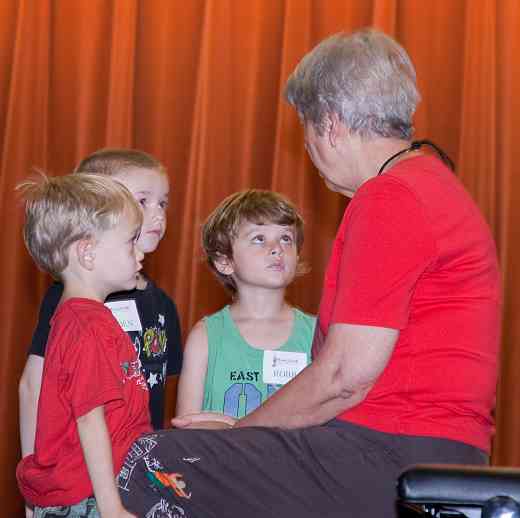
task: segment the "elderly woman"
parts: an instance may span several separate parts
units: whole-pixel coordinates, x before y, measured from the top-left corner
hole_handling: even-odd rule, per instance
[[[161,449],[170,448],[172,463],[163,469],[183,475],[190,498],[172,497],[168,502],[182,507],[188,516],[265,516],[390,517],[395,515],[395,479],[405,466],[419,462],[482,464],[488,460],[493,424],[499,333],[499,277],[495,248],[489,229],[473,201],[444,161],[425,152],[421,142],[411,142],[413,114],[419,99],[413,66],[405,50],[389,37],[372,29],[350,34],[338,34],[322,42],[303,59],[287,82],[286,97],[297,111],[304,127],[306,149],[329,189],[351,198],[336,236],[325,278],[313,351],[315,361],[250,415],[234,423],[233,430],[177,430],[164,432]],[[128,486],[130,497],[122,496],[129,509],[141,512],[151,509],[150,495],[145,498],[136,483]],[[176,426],[194,426],[208,415],[174,420]],[[148,470],[146,463],[132,463],[135,474]],[[147,506],[138,508],[139,497]]]

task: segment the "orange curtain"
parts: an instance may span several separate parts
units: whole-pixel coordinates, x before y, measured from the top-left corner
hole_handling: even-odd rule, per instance
[[[22,503],[16,488],[14,470],[19,457],[17,388],[40,301],[49,279],[37,271],[24,248],[21,237],[22,211],[13,189],[36,166],[57,175],[69,172],[81,157],[103,146],[139,147],[157,156],[168,168],[173,189],[168,233],[158,251],[147,261],[146,270],[177,301],[185,333],[196,320],[227,302],[226,294],[200,261],[199,232],[201,222],[223,197],[245,187],[269,188],[285,193],[299,205],[306,219],[305,257],[313,271],[295,282],[288,292],[292,302],[313,313],[317,310],[324,267],[346,201],[325,189],[305,154],[301,129],[296,116],[280,97],[286,78],[300,58],[323,37],[338,31],[373,25],[395,36],[409,51],[416,65],[423,99],[416,117],[417,136],[431,139],[443,147],[456,162],[458,174],[478,202],[496,237],[504,278],[504,311],[502,369],[499,388],[494,463],[520,466],[520,385],[516,371],[520,362],[520,321],[515,318],[515,308],[520,302],[520,278],[514,275],[513,264],[520,262],[520,245],[513,222],[520,219],[520,175],[512,174],[520,160],[520,104],[516,95],[520,90],[520,3],[516,0],[347,0],[56,0],[3,0],[0,4],[0,170],[1,266],[4,293],[0,308],[0,371],[4,389],[0,392],[0,463],[3,472],[0,499],[4,516],[22,516]]]

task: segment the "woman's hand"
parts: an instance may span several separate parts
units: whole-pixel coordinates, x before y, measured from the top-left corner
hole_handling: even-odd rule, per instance
[[[203,412],[199,413],[187,414],[176,417],[171,420],[172,427],[187,429],[228,429],[233,427],[237,420],[224,414],[213,412]]]

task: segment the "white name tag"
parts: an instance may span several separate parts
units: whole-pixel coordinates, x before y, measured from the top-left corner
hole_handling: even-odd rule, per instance
[[[125,332],[134,331],[142,332],[142,327],[136,305],[135,300],[131,300],[113,301],[105,302],[105,306],[109,308],[121,327]]]
[[[272,351],[264,351],[263,360],[263,383],[283,385],[288,382],[307,366],[307,354],[302,352]]]

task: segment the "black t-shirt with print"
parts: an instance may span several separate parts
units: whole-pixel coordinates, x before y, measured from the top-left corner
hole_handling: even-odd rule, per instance
[[[180,324],[176,307],[172,299],[152,281],[147,278],[147,287],[143,290],[136,289],[112,294],[107,298],[107,302],[126,300],[135,300],[137,309],[141,323],[142,331],[128,331],[142,365],[143,373],[149,387],[150,401],[150,411],[152,424],[155,429],[163,428],[166,377],[170,375],[179,374],[182,363],[182,354]],[[32,338],[29,354],[44,356],[47,341],[50,329],[50,321],[58,304],[63,292],[63,284],[54,282],[47,291],[40,307],[39,319]]]

